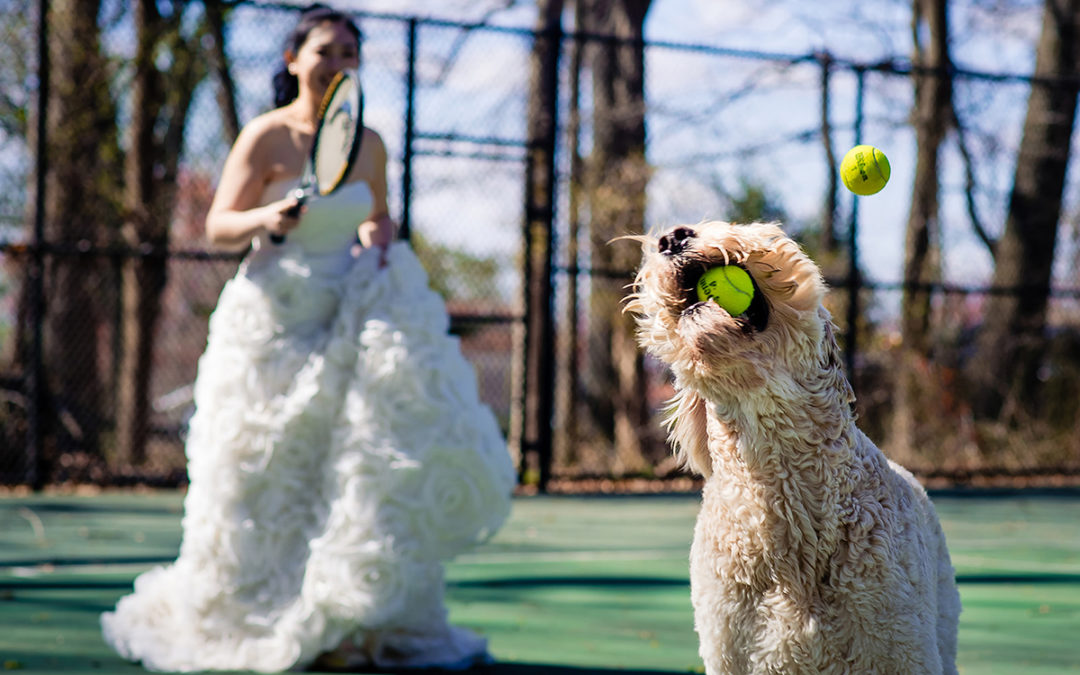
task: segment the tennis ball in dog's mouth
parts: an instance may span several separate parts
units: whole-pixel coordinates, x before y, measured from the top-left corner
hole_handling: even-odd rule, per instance
[[[840,170],[841,178],[845,186],[854,193],[861,196],[867,196],[875,194],[883,189],[889,180],[891,173],[891,169],[888,159],[880,149],[870,145],[857,145],[847,152],[841,163]]]
[[[702,301],[713,300],[733,317],[740,316],[748,309],[753,299],[754,287],[749,275],[743,268],[733,265],[726,265],[709,268],[701,277],[696,287],[698,299]]]

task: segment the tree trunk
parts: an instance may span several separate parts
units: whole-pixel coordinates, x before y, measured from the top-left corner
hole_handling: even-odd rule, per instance
[[[227,10],[222,0],[204,0],[209,35],[211,39],[210,54],[211,67],[218,85],[218,94],[217,98],[221,111],[223,127],[228,144],[232,144],[239,134],[240,126],[236,103],[236,88],[229,67],[225,49],[225,15]]]
[[[902,303],[902,331],[904,347],[925,355],[929,348],[930,310],[931,292],[920,286],[940,279],[940,236],[938,218],[938,171],[939,149],[947,132],[951,105],[951,85],[947,7],[948,0],[913,0],[912,34],[915,41],[914,67],[915,103],[913,114],[917,145],[916,165],[906,238],[904,268],[905,286]],[[929,43],[924,45],[918,40],[925,23]]]
[[[641,255],[637,247],[623,242],[611,244],[613,237],[643,232],[649,170],[645,158],[645,119],[643,26],[650,0],[596,0],[590,4],[587,31],[615,37],[619,42],[594,42],[589,49],[593,86],[593,150],[590,159],[588,188],[591,217],[590,239],[593,274],[589,303],[592,322],[589,329],[587,393],[586,397],[595,431],[607,437],[614,446],[614,472],[625,473],[646,470],[655,452],[650,422],[643,357],[635,342],[633,318],[622,312],[622,299]]]
[[[53,0],[48,16],[51,72],[47,135],[50,160],[46,183],[45,241],[66,249],[47,258],[45,274],[46,313],[43,339],[45,371],[53,427],[45,433],[56,433],[59,452],[80,450],[97,455],[102,424],[104,393],[99,332],[106,292],[97,261],[76,252],[100,242],[106,225],[115,220],[115,171],[108,164],[117,154],[114,107],[109,97],[108,63],[100,50],[100,35],[97,22],[100,2],[92,0]]]
[[[134,10],[137,44],[132,92],[132,116],[129,124],[130,142],[125,161],[125,202],[127,217],[122,229],[123,242],[134,254],[125,260],[122,272],[121,358],[117,386],[117,462],[131,466],[144,462],[150,427],[150,388],[153,365],[154,332],[161,312],[161,298],[167,279],[168,220],[175,204],[177,168],[182,149],[184,128],[194,89],[207,72],[199,50],[203,28],[187,41],[181,36],[180,11],[166,21],[159,15],[153,0],[138,0]],[[169,71],[162,73],[155,68],[156,51],[164,41],[172,57]]]
[[[535,455],[540,490],[546,489],[552,462],[552,433],[554,386],[554,338],[552,291],[552,264],[554,233],[555,151],[558,68],[563,0],[540,0],[537,33],[532,52],[530,68],[530,94],[527,121],[528,142],[525,184],[527,209],[525,226],[526,272],[525,288],[526,324],[523,338],[525,358],[521,452],[526,455],[531,450]]]
[[[820,123],[825,163],[828,169],[827,184],[819,242],[820,252],[830,260],[839,250],[839,244],[836,234],[836,217],[838,206],[839,181],[836,169],[837,165],[833,142],[832,124],[830,116],[832,56],[826,51],[821,57],[821,80]]]
[[[149,386],[152,351],[152,329],[158,313],[156,298],[164,284],[164,258],[156,256],[139,257],[136,253],[124,260],[122,272],[121,356],[117,389],[117,461],[124,465],[139,465],[144,458],[149,412]],[[122,228],[122,239],[129,250],[139,252],[142,242],[163,245],[162,236],[154,237],[152,231],[156,219],[153,207],[154,129],[161,103],[158,74],[153,62],[160,26],[160,20],[153,0],[139,0],[133,5],[137,45],[134,62],[135,71],[131,87],[131,118],[128,126],[129,147],[125,160],[125,203],[127,219]]]
[[[976,352],[966,368],[976,415],[991,420],[1001,415],[1007,402],[1029,410],[1037,409],[1036,391],[1038,365],[1045,343],[1046,316],[1059,219],[1077,102],[1078,46],[1080,15],[1080,0],[1047,0],[1036,55],[1035,78],[1031,86],[1004,234],[998,242],[992,286],[1010,292],[991,295],[986,302],[983,324],[977,337]]]
[[[917,153],[911,205],[906,232],[904,267],[905,286],[901,305],[902,363],[897,375],[892,436],[890,440],[894,457],[910,463],[917,461],[912,450],[920,445],[915,436],[916,421],[919,417],[920,382],[930,350],[931,293],[925,285],[940,279],[940,228],[938,220],[939,168],[939,151],[951,119],[951,83],[947,8],[948,0],[914,0],[912,4],[914,107],[912,115],[916,133]],[[926,44],[921,41],[925,26]]]

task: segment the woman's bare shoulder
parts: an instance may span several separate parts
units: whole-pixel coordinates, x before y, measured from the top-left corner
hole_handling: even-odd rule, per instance
[[[276,137],[289,134],[288,118],[283,110],[279,108],[260,114],[248,122],[242,129],[240,135],[242,137],[246,136],[250,142],[257,142],[268,137]]]
[[[373,157],[380,161],[385,161],[387,152],[385,144],[381,136],[375,131],[368,127],[364,127],[361,148],[367,148]]]
[[[276,165],[286,161],[282,156],[284,148],[292,147],[287,119],[280,109],[261,114],[245,124],[235,142],[232,153],[240,161],[262,167],[269,172],[273,172]]]
[[[363,130],[364,135],[363,140],[364,144],[369,142],[377,144],[378,146],[385,147],[383,140],[378,132],[369,127],[365,126]]]

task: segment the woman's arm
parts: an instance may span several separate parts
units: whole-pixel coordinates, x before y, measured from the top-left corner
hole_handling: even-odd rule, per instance
[[[249,245],[253,237],[261,231],[283,235],[298,225],[299,219],[286,213],[296,204],[296,198],[288,197],[263,206],[259,204],[270,168],[270,154],[267,146],[274,142],[273,133],[263,119],[257,119],[242,130],[228,156],[213,200],[206,219],[206,236],[213,245],[229,249],[242,249]]]
[[[358,238],[364,247],[379,247],[386,248],[393,240],[397,226],[390,217],[387,202],[387,184],[386,173],[387,155],[384,143],[377,133],[367,130],[364,142],[369,144],[372,152],[371,171],[368,182],[373,198],[373,206],[371,214],[368,219],[358,226]]]

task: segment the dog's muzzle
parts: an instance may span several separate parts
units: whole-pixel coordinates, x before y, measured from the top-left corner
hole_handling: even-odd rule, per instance
[[[676,266],[678,283],[683,297],[681,312],[685,317],[710,306],[698,299],[696,288],[697,283],[706,270],[716,265],[726,263],[710,259],[699,252],[695,252],[692,245],[697,233],[691,228],[680,226],[661,236],[657,241],[658,252]],[[732,318],[747,332],[763,332],[768,325],[770,309],[764,295],[750,274],[755,291],[751,306],[741,315]]]

